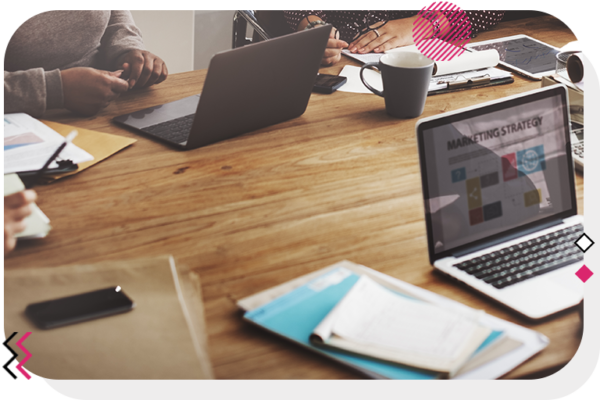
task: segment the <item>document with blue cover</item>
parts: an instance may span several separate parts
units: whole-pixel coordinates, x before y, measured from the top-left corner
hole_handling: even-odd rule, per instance
[[[314,344],[350,352],[382,360],[446,374],[451,377],[473,356],[475,352],[492,333],[492,329],[481,325],[478,320],[480,313],[475,311],[467,313],[450,310],[418,300],[398,294],[378,284],[367,276],[361,276],[352,288],[314,330],[311,339]],[[350,270],[339,268],[336,273],[347,271],[350,275]]]
[[[476,379],[493,379],[509,371],[547,345],[547,339],[532,331],[487,315],[354,263],[345,261],[239,301],[237,306],[247,311],[244,319],[353,368],[373,378],[402,379],[432,379],[450,377]],[[365,295],[372,296],[361,305]]]

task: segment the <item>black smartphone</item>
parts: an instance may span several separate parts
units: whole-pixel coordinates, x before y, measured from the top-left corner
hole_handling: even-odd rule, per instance
[[[342,86],[347,82],[347,78],[341,76],[322,74],[318,74],[313,88],[315,92],[328,94],[332,93]]]
[[[36,326],[42,329],[49,329],[88,320],[125,312],[131,310],[134,306],[133,302],[118,286],[72,296],[31,304],[26,307],[25,313],[28,318],[33,321]]]

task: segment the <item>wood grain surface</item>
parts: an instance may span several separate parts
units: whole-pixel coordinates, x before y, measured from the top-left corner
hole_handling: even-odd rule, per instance
[[[568,362],[577,350],[581,336],[581,325],[576,311],[567,311],[544,322],[533,324],[472,291],[460,287],[434,272],[428,260],[420,177],[414,127],[417,119],[401,120],[386,115],[382,97],[338,92],[331,95],[313,94],[304,116],[203,148],[182,153],[110,122],[112,117],[201,92],[206,70],[173,75],[160,85],[124,95],[95,117],[85,119],[62,110],[49,114],[45,119],[139,139],[134,145],[78,175],[38,188],[39,205],[52,221],[53,230],[46,239],[21,243],[5,261],[5,268],[50,267],[171,254],[201,276],[211,359],[216,378],[238,379],[361,378],[359,374],[243,322],[235,304],[238,299],[344,259],[348,259],[548,335],[551,341],[547,349],[508,374],[507,378],[537,377],[552,373]],[[513,84],[428,97],[422,118],[541,87],[539,82],[516,77]],[[481,40],[523,33],[559,47],[576,39],[568,28],[550,16],[502,23],[474,40]],[[583,175],[576,176],[579,213],[583,213]],[[348,59],[320,72],[338,74]]]

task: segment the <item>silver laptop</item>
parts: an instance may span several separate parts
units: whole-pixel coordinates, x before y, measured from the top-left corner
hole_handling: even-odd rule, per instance
[[[530,92],[420,120],[416,127],[420,161],[430,262],[437,269],[531,319],[540,319],[578,304],[583,296],[583,285],[575,273],[583,264],[583,252],[573,243],[583,235],[582,217],[577,215],[577,208],[566,89],[562,86],[552,86]]]
[[[202,93],[176,101],[116,117],[114,121],[137,130],[181,149],[193,149],[237,136],[267,126],[279,123],[302,115],[306,109],[329,36],[330,26],[323,26],[216,54],[210,62]]]
[[[572,143],[573,157],[575,164],[575,168],[583,173],[584,161],[584,125],[571,121],[571,139]]]

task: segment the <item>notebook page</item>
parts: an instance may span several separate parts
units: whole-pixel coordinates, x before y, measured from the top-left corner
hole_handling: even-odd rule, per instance
[[[332,333],[347,340],[372,346],[385,347],[430,358],[437,358],[449,360],[456,358],[468,344],[478,325],[475,320],[464,315],[448,311],[429,304],[401,297],[380,286],[364,275],[343,301],[333,324]]]

